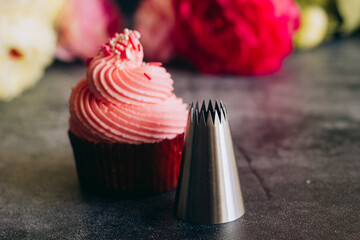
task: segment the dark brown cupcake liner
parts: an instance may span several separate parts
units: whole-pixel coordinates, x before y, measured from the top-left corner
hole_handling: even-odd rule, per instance
[[[161,142],[137,145],[117,143],[113,144],[99,143],[94,143],[78,137],[70,131],[68,133],[73,150],[79,181],[82,189],[86,191],[100,193],[130,196],[143,196],[166,191],[176,188],[181,159],[181,155],[183,144],[183,133],[170,140],[166,139]]]

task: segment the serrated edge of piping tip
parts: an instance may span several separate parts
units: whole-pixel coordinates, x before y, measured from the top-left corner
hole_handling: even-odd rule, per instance
[[[205,100],[203,100],[201,104],[201,106],[198,101],[194,102],[191,103],[189,109],[189,116],[191,120],[192,123],[199,124],[209,125],[210,123],[213,125],[217,122],[217,118],[219,123],[220,124],[225,123],[228,119],[227,110],[226,106],[222,101],[214,100],[216,101],[209,100],[207,106]]]

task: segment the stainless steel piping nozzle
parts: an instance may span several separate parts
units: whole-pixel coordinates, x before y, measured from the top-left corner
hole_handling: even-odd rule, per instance
[[[206,108],[204,100],[201,107],[198,103],[190,105],[187,126],[185,134],[185,140],[175,202],[175,212],[176,216],[186,221],[203,224],[216,224],[229,222],[237,219],[245,213],[238,174],[230,128],[226,106],[221,102],[215,101],[214,105],[210,100]]]

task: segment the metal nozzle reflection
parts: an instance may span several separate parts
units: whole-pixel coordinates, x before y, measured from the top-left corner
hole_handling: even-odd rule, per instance
[[[237,168],[226,107],[222,102],[215,101],[214,105],[210,100],[207,107],[203,101],[201,108],[198,103],[190,105],[187,127],[185,134],[185,140],[180,171],[175,202],[175,214],[180,218],[187,221],[206,224],[213,224],[229,222],[241,217],[245,213],[242,197]]]

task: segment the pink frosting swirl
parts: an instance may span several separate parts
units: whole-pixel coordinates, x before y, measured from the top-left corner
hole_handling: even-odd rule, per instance
[[[87,80],[90,90],[98,97],[100,97],[112,102],[120,102],[130,104],[157,103],[161,103],[173,95],[173,81],[170,75],[164,68],[150,64],[142,64],[139,66],[132,66],[123,62],[121,59],[117,59],[110,55],[106,57],[98,56],[93,59],[89,65],[87,73]]]
[[[157,63],[142,63],[143,57],[142,47],[138,39],[140,34],[135,31],[130,31],[126,29],[123,33],[117,34],[104,45],[96,56],[89,62],[86,79],[80,81],[73,89],[70,99],[70,131],[79,137],[96,143],[100,142],[113,143],[119,142],[132,144],[151,143],[160,141],[164,139],[171,139],[184,132],[186,121],[186,107],[181,98],[177,98],[173,92],[173,81],[169,73]]]

